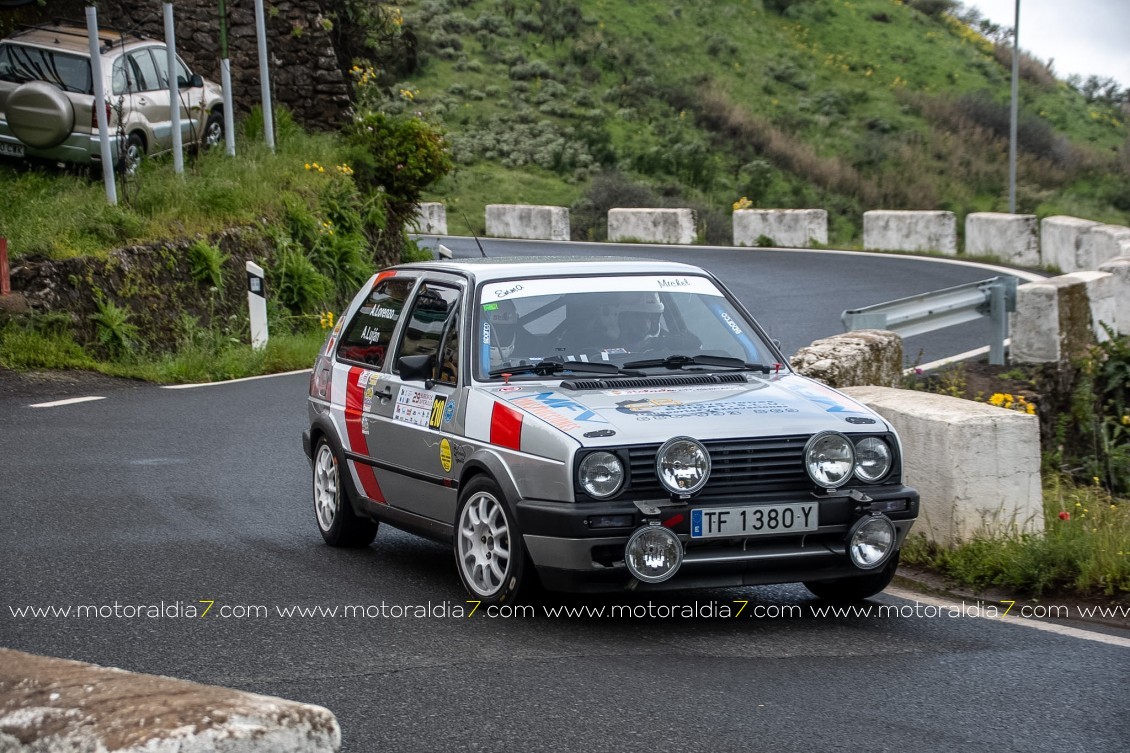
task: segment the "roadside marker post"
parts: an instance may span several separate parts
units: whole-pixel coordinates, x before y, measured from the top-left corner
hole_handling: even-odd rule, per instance
[[[259,265],[247,260],[246,265],[248,284],[248,299],[250,319],[251,343],[253,349],[260,350],[266,347],[268,340],[268,326],[265,293],[265,282],[264,271]]]

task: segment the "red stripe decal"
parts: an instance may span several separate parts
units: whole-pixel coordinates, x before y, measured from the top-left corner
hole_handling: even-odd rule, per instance
[[[522,414],[499,402],[495,402],[492,410],[490,436],[490,443],[520,451],[522,422]]]
[[[351,450],[357,454],[369,455],[366,435],[362,432],[362,419],[365,385],[358,385],[358,379],[363,370],[357,366],[349,370],[347,378],[345,413],[346,428]],[[365,495],[376,502],[386,503],[372,467],[366,464],[349,461],[355,469]]]

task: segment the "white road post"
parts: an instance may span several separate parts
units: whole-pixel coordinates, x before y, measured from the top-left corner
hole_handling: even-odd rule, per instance
[[[262,98],[262,109],[265,141],[270,151],[274,154],[275,146],[273,115],[273,107],[270,90],[269,65],[269,57],[267,45],[263,0],[255,0],[254,7],[255,14]]]
[[[99,48],[97,10],[95,6],[90,5],[85,8],[88,33],[94,94],[94,105],[99,135],[103,177],[107,199],[110,205],[118,205],[114,173],[114,162],[110,145],[105,90],[103,83],[101,64],[101,54]],[[119,150],[124,149],[126,144],[118,144]]]
[[[172,145],[174,161],[174,172],[181,175],[184,171],[183,156],[183,144],[181,127],[178,72],[176,52],[174,20],[172,3],[164,3],[164,31],[166,39],[170,102],[170,118],[172,126]]]
[[[251,261],[246,261],[246,267],[248,282],[248,299],[250,318],[251,342],[253,349],[260,350],[266,347],[268,340],[268,328],[266,304],[264,270],[258,265]]]

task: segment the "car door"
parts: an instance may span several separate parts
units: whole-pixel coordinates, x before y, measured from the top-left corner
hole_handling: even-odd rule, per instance
[[[372,417],[381,403],[391,400],[393,394],[384,373],[387,368],[387,357],[407,303],[418,278],[411,274],[398,273],[393,275],[378,277],[356,313],[342,331],[333,362],[331,416],[338,429],[347,466],[356,490],[375,502],[386,504],[390,502],[387,472],[378,465],[386,439],[373,425]]]
[[[129,63],[127,70],[132,70],[136,76],[136,86],[131,97],[132,109],[128,116],[131,123],[146,132],[148,140],[147,152],[151,154],[171,148],[171,121],[169,107],[170,100],[167,85],[167,78],[162,72],[167,69],[167,61],[163,60],[166,48],[149,47],[131,51],[128,55]]]
[[[430,519],[450,523],[454,520],[456,497],[453,456],[457,450],[457,436],[452,432],[462,376],[461,329],[462,285],[453,280],[426,279],[418,286],[399,333],[395,355],[379,376],[378,387],[388,398],[372,401],[371,408],[375,425],[369,432],[380,436],[380,442],[369,441],[370,453],[378,467],[382,486],[391,505]]]

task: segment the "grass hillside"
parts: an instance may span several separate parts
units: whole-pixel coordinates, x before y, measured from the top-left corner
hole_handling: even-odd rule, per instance
[[[718,0],[694,3],[625,0],[404,0],[394,21],[413,48],[408,64],[390,60],[387,74],[403,104],[444,124],[459,168],[425,198],[446,202],[451,232],[466,229],[463,212],[479,232],[486,203],[543,203],[572,206],[575,238],[602,238],[604,211],[611,206],[691,206],[699,209],[704,240],[728,243],[731,206],[744,196],[752,207],[827,208],[832,244],[859,243],[862,211],[878,208],[950,209],[960,218],[971,211],[1007,211],[1010,48],[998,45],[957,18],[962,8],[944,0]],[[1130,223],[1130,160],[1125,93],[1059,81],[1042,62],[1026,55],[1022,67],[1018,211],[1042,215],[1069,214],[1120,224]]]

